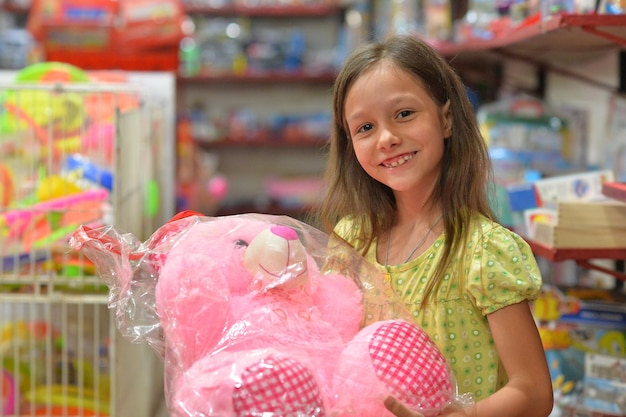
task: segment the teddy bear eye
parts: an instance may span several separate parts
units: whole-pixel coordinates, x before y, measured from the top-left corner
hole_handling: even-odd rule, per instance
[[[247,247],[249,243],[242,239],[238,239],[235,241],[235,245],[238,247]]]

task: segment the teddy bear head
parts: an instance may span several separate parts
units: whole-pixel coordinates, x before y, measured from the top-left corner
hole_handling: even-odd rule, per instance
[[[241,348],[249,348],[251,344],[270,343],[266,339],[283,335],[286,328],[292,338],[308,336],[295,331],[315,326],[329,325],[328,334],[339,334],[346,340],[359,330],[362,314],[362,295],[356,283],[350,278],[331,273],[323,275],[315,258],[305,247],[303,239],[311,238],[299,223],[263,216],[241,215],[215,218],[195,217],[191,220],[183,219],[186,223],[184,230],[177,235],[177,242],[170,247],[160,269],[155,291],[157,308],[165,338],[187,366],[216,348],[231,347],[236,343]],[[341,302],[325,303],[331,296],[342,297]]]
[[[329,236],[291,217],[250,214],[216,217],[207,217],[192,213],[176,217],[161,227],[144,243],[109,227],[98,229],[81,228],[73,234],[71,246],[84,252],[97,266],[99,274],[111,289],[111,306],[116,306],[118,329],[135,341],[141,341],[141,333],[150,329],[147,341],[160,352],[185,368],[214,349],[230,347],[250,348],[251,343],[264,344],[287,333],[300,344],[307,345],[308,331],[327,338],[331,346],[337,337],[344,343],[360,329],[363,315],[363,295],[355,272],[350,272],[350,268],[329,268]]]

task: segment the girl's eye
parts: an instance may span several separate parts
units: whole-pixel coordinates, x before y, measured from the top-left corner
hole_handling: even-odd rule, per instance
[[[398,113],[398,118],[404,118],[410,116],[413,112],[414,111],[408,110],[403,110]]]
[[[372,124],[368,124],[370,123],[363,125],[357,129],[357,133],[367,132],[368,131],[372,129]]]

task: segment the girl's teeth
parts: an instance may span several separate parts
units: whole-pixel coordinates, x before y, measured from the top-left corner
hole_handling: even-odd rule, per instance
[[[408,160],[412,159],[412,155],[404,155],[403,157],[398,160],[391,163],[385,164],[385,166],[390,167],[396,167],[402,165],[408,161]]]

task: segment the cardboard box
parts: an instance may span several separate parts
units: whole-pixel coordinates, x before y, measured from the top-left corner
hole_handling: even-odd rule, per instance
[[[585,375],[583,383],[582,405],[585,409],[621,415],[626,415],[626,359],[611,356],[594,354],[587,354],[585,358]]]
[[[27,28],[46,50],[66,50],[68,47],[82,51],[115,51],[121,48],[126,50],[131,49],[135,50],[168,47],[177,47],[184,35],[182,25],[186,17],[180,0],[34,0],[27,23]]]
[[[511,185],[507,188],[511,210],[518,211],[540,207],[550,206],[559,201],[588,201],[606,198],[602,193],[602,183],[609,181],[614,181],[614,173],[610,170],[601,170],[553,177],[537,180],[531,183]]]

